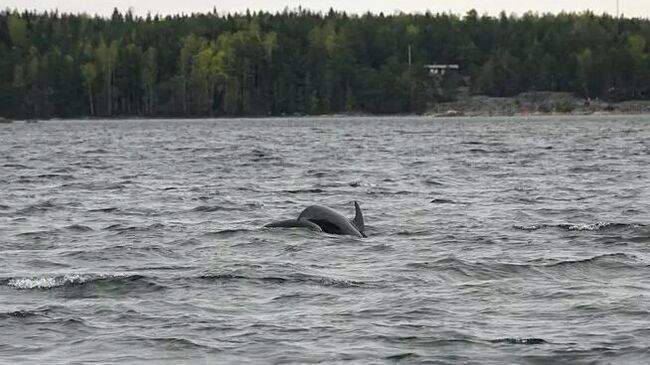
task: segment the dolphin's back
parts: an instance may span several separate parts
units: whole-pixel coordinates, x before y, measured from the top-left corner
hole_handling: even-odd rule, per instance
[[[325,232],[335,234],[353,235],[355,236],[362,237],[362,235],[359,231],[348,219],[337,212],[327,207],[318,205],[312,205],[303,210],[296,221],[307,220],[319,226]]]
[[[308,220],[304,220],[288,219],[290,220],[285,220],[273,222],[266,225],[264,227],[274,228],[278,227],[289,228],[297,227],[308,228],[315,231],[322,231],[322,229],[317,225],[313,223]]]

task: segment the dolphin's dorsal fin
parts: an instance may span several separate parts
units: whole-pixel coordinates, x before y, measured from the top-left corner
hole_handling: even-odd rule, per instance
[[[353,220],[352,221],[353,225],[363,234],[365,230],[365,226],[364,221],[363,214],[359,205],[357,201],[354,202],[355,208],[355,216]]]

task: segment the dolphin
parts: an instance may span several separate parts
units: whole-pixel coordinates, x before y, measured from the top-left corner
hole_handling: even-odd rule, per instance
[[[313,205],[308,207],[301,212],[297,219],[281,220],[265,225],[265,227],[273,228],[280,227],[301,227],[308,228],[315,231],[343,235],[350,235],[360,237],[367,237],[364,232],[365,226],[362,212],[358,202],[355,201],[355,217],[349,220],[339,213],[327,207],[319,205]]]

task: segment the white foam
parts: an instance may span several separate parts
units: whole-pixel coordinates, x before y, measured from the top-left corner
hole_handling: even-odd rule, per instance
[[[577,224],[568,226],[569,231],[570,230],[579,231],[597,231],[610,225],[609,223],[599,222],[592,224]]]
[[[77,274],[69,274],[62,276],[48,277],[48,276],[32,278],[14,278],[9,280],[7,284],[18,289],[47,289],[62,286],[67,284],[82,283],[86,281],[86,278]]]

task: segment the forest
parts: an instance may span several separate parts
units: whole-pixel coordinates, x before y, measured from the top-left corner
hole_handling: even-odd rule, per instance
[[[568,91],[580,97],[615,101],[650,98],[649,20],[582,13],[535,14],[487,16],[472,10],[462,16],[446,13],[396,14],[348,14],[331,10],[323,14],[299,8],[276,13],[252,12],[237,14],[204,13],[170,16],[140,16],[116,10],[108,17],[52,12],[20,12],[9,10],[0,11],[0,116],[11,118],[261,116],[272,115],[315,115],[333,113],[405,114],[425,112],[433,103],[455,99],[459,86],[473,93],[501,97],[532,91]],[[438,81],[430,76],[424,64],[458,64],[461,70]]]

